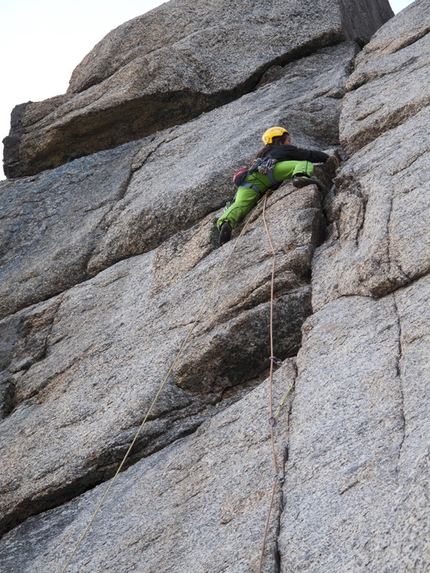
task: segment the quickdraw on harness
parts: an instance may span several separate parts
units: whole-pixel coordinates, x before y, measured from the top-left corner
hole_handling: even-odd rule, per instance
[[[274,166],[277,162],[277,160],[270,157],[265,157],[263,158],[258,158],[254,159],[250,167],[243,167],[234,173],[233,178],[233,182],[236,187],[246,187],[254,190],[261,196],[269,187],[262,191],[255,185],[246,181],[248,176],[257,172],[268,177],[271,183],[270,188],[276,189],[281,184],[274,178],[273,171]]]

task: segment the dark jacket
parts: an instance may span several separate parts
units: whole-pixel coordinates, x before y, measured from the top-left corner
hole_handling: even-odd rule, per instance
[[[280,145],[275,147],[274,147],[266,153],[265,157],[270,157],[279,161],[287,161],[291,160],[306,161],[313,163],[325,163],[330,155],[320,151],[303,149],[290,145]]]

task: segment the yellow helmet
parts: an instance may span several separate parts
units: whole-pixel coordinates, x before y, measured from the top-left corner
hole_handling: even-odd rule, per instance
[[[276,126],[270,128],[265,131],[262,137],[262,142],[263,140],[264,145],[272,144],[273,140],[273,137],[276,137],[281,136],[286,133],[288,134],[289,133],[286,129],[281,127]]]

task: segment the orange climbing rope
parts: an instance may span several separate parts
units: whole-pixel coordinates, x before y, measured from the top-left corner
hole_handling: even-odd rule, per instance
[[[154,407],[160,395],[164,388],[173,369],[183,352],[185,347],[188,342],[193,331],[198,322],[224,271],[240,239],[243,235],[250,221],[254,220],[254,217],[249,217],[232,247],[209,293],[201,306],[191,327],[176,356],[166,374],[157,392],[134,437],[109,485],[91,517],[89,522],[78,541],[73,551],[60,573],[65,573],[77,551],[82,543],[109,493],[124,465],[142,429]]]
[[[273,330],[273,311],[274,289],[274,284],[276,260],[276,255],[270,235],[265,217],[267,196],[265,196],[263,206],[262,216],[265,229],[272,255],[272,265],[270,297],[270,364],[269,387],[269,416],[273,464],[275,477],[266,522],[260,558],[258,573],[261,573],[263,564],[264,554],[270,522],[270,518],[279,477],[278,472],[278,467],[276,458],[274,434],[274,423],[275,419],[273,416],[273,369],[274,365]]]

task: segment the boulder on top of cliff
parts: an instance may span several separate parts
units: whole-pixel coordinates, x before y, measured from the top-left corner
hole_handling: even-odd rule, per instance
[[[264,72],[273,64],[284,64],[329,45],[356,38],[367,39],[393,14],[387,0],[345,0],[291,3],[283,0],[268,0],[264,2],[215,0],[207,1],[172,0],[158,8],[126,23],[109,33],[80,64],[73,74],[67,94],[36,103],[22,104],[15,109],[10,135],[5,139],[5,174],[11,178],[31,174],[60,165],[75,158],[140,138],[161,129],[185,122],[205,111],[224,104],[253,89]]]

